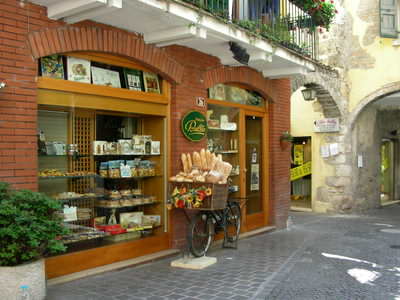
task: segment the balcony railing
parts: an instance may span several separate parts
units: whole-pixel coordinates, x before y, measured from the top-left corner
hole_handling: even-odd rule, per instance
[[[182,0],[185,2],[190,3],[213,14],[229,21],[258,35],[273,41],[300,54],[317,60],[317,40],[316,25],[312,17],[299,7],[288,0]]]

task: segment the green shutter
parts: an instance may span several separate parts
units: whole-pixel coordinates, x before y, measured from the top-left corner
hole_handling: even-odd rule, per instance
[[[397,33],[397,0],[380,0],[380,33],[382,37],[395,38],[397,38],[398,34]]]

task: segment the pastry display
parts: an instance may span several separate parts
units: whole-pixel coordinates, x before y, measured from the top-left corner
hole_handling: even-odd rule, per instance
[[[177,175],[170,178],[170,181],[181,182],[199,182],[214,183],[225,184],[232,171],[232,165],[227,162],[224,162],[221,155],[216,156],[215,154],[210,152],[209,150],[201,149],[200,153],[195,151],[192,155],[189,153],[185,154],[184,152],[181,156],[181,159],[183,171],[179,172]]]

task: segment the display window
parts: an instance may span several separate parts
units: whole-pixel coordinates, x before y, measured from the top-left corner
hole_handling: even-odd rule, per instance
[[[67,248],[67,255],[51,257],[45,263],[50,278],[169,248],[168,221],[166,205],[168,146],[169,84],[156,74],[126,60],[105,55],[72,54],[42,58],[40,64],[38,99],[38,173],[39,191],[61,202],[62,208],[58,213],[71,233],[61,238]],[[70,263],[78,257],[69,255],[78,255],[84,263],[78,266]],[[102,247],[109,247],[108,255],[102,258]],[[136,251],[126,251],[134,246]]]
[[[145,116],[134,116],[127,114],[115,114],[111,112],[71,110],[65,107],[40,105],[38,115],[39,133],[38,138],[39,160],[39,190],[60,201],[64,205],[60,215],[65,222],[65,226],[71,230],[71,234],[62,238],[69,251],[80,250],[87,247],[98,246],[122,240],[135,239],[162,232],[166,220],[163,207],[164,194],[154,187],[162,186],[163,171],[162,148],[164,141],[162,134],[154,136],[145,129],[150,122],[163,124],[163,118],[149,118]]]

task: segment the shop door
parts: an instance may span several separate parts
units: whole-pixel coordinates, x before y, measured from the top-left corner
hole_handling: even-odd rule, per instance
[[[246,186],[245,192],[247,201],[246,206],[246,226],[248,231],[266,225],[265,212],[266,205],[265,201],[266,197],[265,174],[266,170],[264,152],[265,149],[264,144],[266,140],[266,136],[264,136],[267,131],[262,129],[266,127],[265,126],[263,117],[252,114],[245,114],[245,166],[246,174],[245,178]]]
[[[381,182],[380,189],[381,195],[380,193],[381,204],[383,205],[387,203],[395,200],[394,189],[394,178],[395,174],[394,169],[394,148],[395,144],[392,140],[388,140],[384,139],[386,140],[382,140],[381,147]]]

